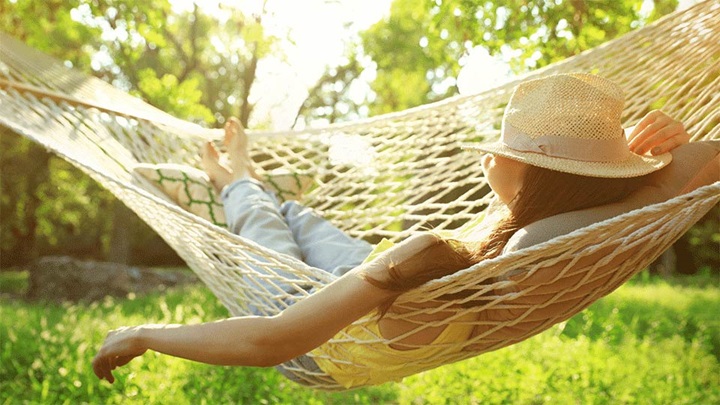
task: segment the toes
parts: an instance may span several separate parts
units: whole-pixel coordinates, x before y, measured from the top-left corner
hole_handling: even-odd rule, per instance
[[[237,117],[232,116],[228,118],[228,122],[227,124],[232,126],[236,128],[236,129],[241,128],[242,128],[242,125],[240,121]]]
[[[204,145],[201,163],[202,168],[217,191],[221,191],[223,187],[229,184],[232,180],[233,173],[219,162],[219,155],[216,149],[212,143],[209,142]]]
[[[219,159],[219,153],[215,147],[212,142],[208,142],[203,145],[202,151],[201,162],[201,167],[212,177],[220,170],[222,169]]]
[[[219,153],[217,149],[215,147],[212,142],[208,141],[203,145],[202,152],[202,156],[203,160],[216,161],[220,160],[219,159]]]
[[[225,146],[229,145],[235,137],[237,135],[243,134],[243,127],[239,120],[235,117],[229,117],[225,125],[225,137],[224,142]]]
[[[230,142],[231,141],[234,134],[233,127],[230,120],[228,120],[225,125],[224,128],[225,130],[225,134],[223,142],[226,147]]]

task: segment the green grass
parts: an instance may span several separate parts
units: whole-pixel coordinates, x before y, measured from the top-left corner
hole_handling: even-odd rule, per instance
[[[14,271],[0,272],[0,293],[14,294],[19,295],[23,294],[27,291],[28,285],[28,271],[25,270],[21,271]]]
[[[486,404],[616,404],[620,403],[661,404],[701,404],[720,403],[720,286],[717,277],[703,276],[667,282],[654,278],[636,279],[572,319],[522,343],[466,361],[432,370],[396,383],[341,393],[328,393],[309,390],[289,382],[273,370],[208,366],[152,353],[134,361],[116,373],[118,380],[114,386],[98,381],[92,373],[90,362],[108,330],[119,326],[149,322],[199,322],[221,318],[228,313],[203,286],[190,286],[146,297],[121,299],[107,299],[100,303],[53,305],[0,298],[0,404],[31,403],[140,403],[187,404],[206,403],[371,404],[382,403],[423,404],[471,403]],[[0,280],[7,289],[8,274],[0,274]],[[21,277],[15,276],[13,283],[22,287]]]

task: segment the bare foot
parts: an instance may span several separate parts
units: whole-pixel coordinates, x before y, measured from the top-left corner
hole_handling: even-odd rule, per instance
[[[253,162],[248,153],[248,141],[243,127],[239,120],[234,117],[230,117],[225,126],[225,136],[224,143],[227,148],[230,161],[230,168],[236,179],[241,178],[251,177],[259,181],[262,181],[255,171],[253,166]]]
[[[212,142],[207,142],[203,147],[201,164],[213,185],[218,192],[233,181],[233,173],[227,168],[220,164],[219,159],[219,154]]]
[[[217,191],[221,191],[226,186],[237,180],[250,177],[262,181],[255,171],[247,149],[247,137],[241,124],[235,117],[230,117],[225,126],[225,134],[224,143],[227,147],[230,160],[228,168],[220,162],[220,157],[219,153],[212,142],[207,142],[203,147],[201,164]]]

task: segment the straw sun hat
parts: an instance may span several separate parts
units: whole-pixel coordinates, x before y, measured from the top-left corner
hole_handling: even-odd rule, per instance
[[[669,153],[656,156],[634,154],[629,149],[621,123],[621,117],[624,101],[622,90],[614,83],[596,75],[577,73],[573,74],[561,74],[524,82],[517,86],[504,113],[500,142],[466,146],[469,148],[502,156],[532,165],[563,172],[595,177],[621,178],[641,176],[657,170],[668,164],[672,158]]]

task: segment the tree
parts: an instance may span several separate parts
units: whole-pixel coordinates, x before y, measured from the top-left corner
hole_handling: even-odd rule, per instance
[[[654,0],[652,12],[643,14],[643,0],[625,0],[599,3],[586,0],[545,1],[541,0],[508,0],[500,2],[475,2],[460,0],[436,1],[432,11],[439,28],[448,31],[450,37],[468,47],[468,43],[485,46],[493,56],[504,50],[515,52],[516,57],[510,62],[515,71],[538,68],[590,49],[648,23],[675,10],[678,4],[677,0]]]
[[[47,181],[49,172],[48,167],[49,154],[26,139],[14,138],[7,129],[0,127],[0,221],[2,231],[0,235],[0,266],[4,267],[16,260],[28,261],[34,258],[35,253],[33,249],[38,231],[38,221],[35,214],[43,203],[37,190],[42,183]]]
[[[359,99],[353,93],[353,86],[361,83],[359,79],[363,69],[358,54],[350,52],[345,64],[328,69],[308,92],[308,96],[301,105],[295,118],[296,126],[302,118],[307,122],[330,124],[344,120],[349,120],[367,116],[367,107],[363,104],[367,102],[367,91],[362,91],[363,97]]]
[[[236,9],[224,8],[224,15],[216,17],[203,14],[196,3],[191,11],[175,13],[167,0],[156,0],[147,2],[125,1],[84,2],[78,9],[84,24],[102,27],[106,39],[97,44],[95,51],[108,56],[109,63],[97,63],[93,65],[95,74],[145,99],[161,109],[179,117],[205,123],[216,121],[223,122],[225,116],[236,115],[246,126],[252,111],[252,104],[247,100],[255,80],[258,61],[267,56],[278,53],[277,38],[265,35],[262,25],[262,15],[246,16]]]
[[[50,211],[45,192],[51,188],[42,186],[50,183],[50,164],[53,157],[39,146],[3,128],[0,132],[0,186],[2,190],[0,204],[1,233],[0,238],[0,263],[2,267],[31,260],[38,254],[36,240],[50,229],[54,229],[53,235],[59,236],[68,228],[67,224],[56,222],[46,214]],[[45,2],[19,1],[14,3],[0,2],[0,28],[30,45],[62,59],[73,65],[90,65],[90,56],[81,48],[84,43],[92,41],[99,31],[87,26],[75,24],[70,15],[70,10],[77,5],[77,1],[51,1]]]
[[[625,0],[609,2],[593,2],[586,0],[515,0],[493,1],[443,0],[426,1],[394,0],[389,15],[361,34],[357,54],[371,59],[377,74],[370,84],[375,96],[368,98],[367,109],[370,115],[396,111],[439,100],[458,93],[455,80],[470,50],[477,46],[485,47],[491,56],[509,58],[509,64],[516,73],[538,68],[590,49],[650,22],[676,9],[678,0],[654,0],[652,10],[643,10],[644,0]],[[311,94],[309,100],[332,100],[352,85],[352,81],[345,81],[343,86],[316,86],[317,93]],[[343,119],[342,115],[327,110],[326,114],[334,116],[337,121]],[[305,109],[303,114],[309,122],[315,117]],[[359,80],[363,71],[359,70],[352,75],[354,80]],[[333,80],[330,74],[324,80],[330,84]],[[347,66],[330,68],[340,71]],[[359,112],[361,104],[352,109]]]
[[[144,99],[150,103],[181,118],[207,124],[233,114],[246,123],[253,112],[248,96],[253,85],[258,61],[267,56],[278,53],[277,38],[265,35],[261,24],[262,14],[249,17],[234,9],[225,9],[220,16],[207,16],[195,5],[190,11],[176,11],[167,0],[82,0],[37,2],[28,0],[0,3],[0,29],[40,50],[63,60],[68,64],[105,80]],[[25,139],[4,130],[0,136],[3,146],[0,162],[0,185],[3,190],[0,211],[2,218],[0,254],[3,267],[28,261],[40,250],[47,253],[62,245],[62,251],[69,252],[73,243],[82,240],[87,249],[75,252],[79,255],[113,256],[121,261],[123,248],[111,252],[112,247],[128,246],[127,237],[146,241],[151,231],[147,227],[129,230],[117,228],[135,222],[127,209],[119,209],[112,196],[79,171]],[[103,213],[115,212],[115,218]],[[77,212],[84,212],[79,222]]]

